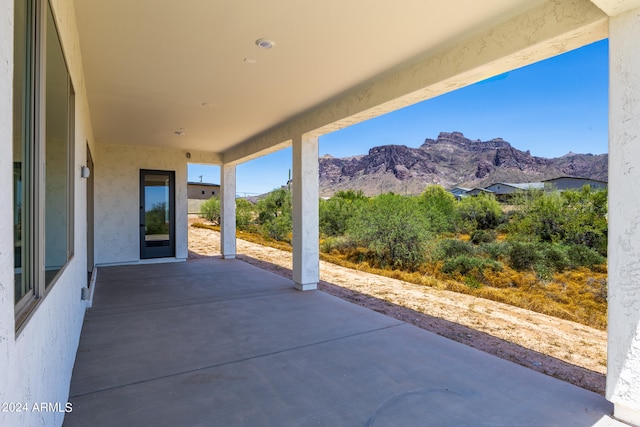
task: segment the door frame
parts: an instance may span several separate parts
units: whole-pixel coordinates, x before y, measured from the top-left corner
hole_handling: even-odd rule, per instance
[[[139,183],[140,199],[139,221],[140,225],[139,229],[140,231],[140,259],[146,259],[170,257],[175,257],[175,250],[176,246],[175,237],[175,171],[160,170],[140,169],[140,179]],[[148,175],[166,175],[169,179],[169,240],[167,245],[157,246],[147,246],[145,235],[146,220],[145,209],[145,177]]]

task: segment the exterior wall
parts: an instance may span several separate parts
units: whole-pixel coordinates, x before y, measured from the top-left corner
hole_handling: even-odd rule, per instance
[[[189,183],[187,186],[188,189],[187,194],[188,199],[207,200],[212,197],[220,195],[220,186],[215,184],[207,184]]]
[[[79,177],[80,167],[86,158],[86,144],[93,141],[88,109],[72,0],[53,0],[52,5],[57,20],[62,45],[75,91],[75,163],[72,169],[74,176],[74,255],[55,284],[42,300],[17,334],[15,330],[14,306],[13,235],[11,203],[0,203],[0,402],[22,402],[27,404],[30,410],[26,412],[0,412],[0,426],[53,426],[62,424],[64,412],[32,412],[32,405],[41,402],[64,405],[68,400],[69,385],[86,305],[81,299],[81,288],[87,284],[86,261],[86,180]],[[0,151],[9,155],[0,156],[0,200],[12,200],[12,148],[13,0],[0,0],[0,15],[4,18],[0,29]]]
[[[559,190],[576,189],[581,189],[585,185],[589,185],[592,190],[599,189],[607,188],[607,183],[600,181],[586,179],[567,177],[562,177],[555,179],[545,181],[545,188],[549,187],[553,189]]]
[[[186,151],[144,146],[130,146],[111,144],[97,144],[96,148],[95,177],[96,181],[95,194],[95,259],[96,265],[103,265],[129,263],[136,263],[140,261],[139,220],[139,190],[140,169],[164,170],[175,171],[175,214],[176,258],[184,260],[188,255],[187,242],[187,160],[202,163],[215,163],[217,159],[206,153],[190,152],[190,160],[186,156]]]
[[[507,185],[503,184],[494,184],[485,188],[485,189],[495,193],[496,195],[511,194],[522,191],[521,189]]]
[[[614,415],[631,424],[640,425],[640,197],[638,186],[640,179],[640,90],[640,52],[636,44],[640,37],[640,8],[610,19],[610,54],[609,171],[609,254],[608,337],[607,398],[615,404]]]

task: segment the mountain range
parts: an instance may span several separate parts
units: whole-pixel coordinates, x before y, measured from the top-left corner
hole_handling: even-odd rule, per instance
[[[420,194],[426,186],[436,184],[449,188],[455,186],[471,188],[487,186],[495,182],[513,183],[534,182],[564,176],[580,177],[608,181],[608,154],[578,154],[570,152],[562,157],[548,158],[532,156],[529,151],[518,150],[500,137],[486,141],[468,139],[460,132],[441,132],[435,140],[427,138],[419,148],[412,148],[402,145],[385,145],[371,148],[368,154],[342,158],[337,158],[327,155],[319,158],[320,182],[320,195],[329,196],[340,190],[361,190],[368,196],[389,192],[404,194]]]

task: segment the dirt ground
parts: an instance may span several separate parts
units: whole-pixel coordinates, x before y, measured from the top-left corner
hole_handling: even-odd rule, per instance
[[[320,261],[320,290],[448,338],[595,392],[604,394],[606,366],[606,332],[575,323],[496,302],[443,290],[439,290],[351,269]],[[291,253],[237,239],[237,259],[291,279]],[[218,232],[189,226],[189,258],[218,256],[220,252]],[[203,221],[192,217],[189,222]]]

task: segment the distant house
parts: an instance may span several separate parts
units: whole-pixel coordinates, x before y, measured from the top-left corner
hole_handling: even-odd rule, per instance
[[[198,182],[187,182],[188,192],[188,199],[207,200],[215,196],[219,195],[220,189],[220,185],[218,184]]]
[[[464,197],[468,196],[467,192],[468,192],[472,189],[461,187],[455,187],[448,190],[448,192],[452,194],[457,200],[459,200]]]
[[[593,189],[606,189],[608,185],[607,181],[603,181],[586,178],[564,176],[543,181],[545,190],[557,190],[561,191],[569,189],[581,189],[583,186],[588,185]]]
[[[462,197],[469,196],[477,196],[480,194],[491,194],[495,193],[493,191],[486,188],[475,188],[467,191]]]
[[[220,192],[220,185],[218,184],[198,182],[188,182],[187,185],[188,211],[189,214],[199,214],[202,203],[212,197],[219,196]]]
[[[530,183],[498,183],[492,184],[484,189],[491,191],[496,197],[496,199],[503,201],[508,199],[515,194],[533,190],[544,190],[545,186],[543,182],[534,182]]]

